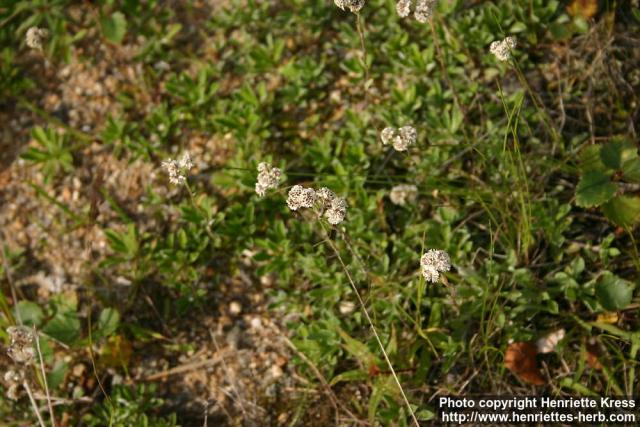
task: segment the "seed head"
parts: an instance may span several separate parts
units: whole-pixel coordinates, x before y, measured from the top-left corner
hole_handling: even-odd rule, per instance
[[[41,29],[37,27],[30,27],[27,31],[25,36],[25,40],[26,44],[29,48],[35,49],[42,50],[42,40],[49,36],[49,31],[45,29]]]
[[[310,188],[305,188],[300,185],[294,185],[288,193],[287,204],[290,209],[294,211],[300,208],[312,208],[316,199],[316,191]]]
[[[391,202],[396,205],[404,206],[407,202],[414,203],[417,197],[417,187],[414,185],[407,185],[403,184],[403,185],[394,186],[391,191],[389,195]]]
[[[26,364],[31,362],[35,355],[33,344],[34,335],[32,330],[24,326],[12,326],[7,329],[7,333],[9,334],[11,341],[9,348],[8,347],[7,354],[16,362]]]
[[[258,166],[258,174],[257,181],[255,186],[255,190],[259,197],[263,197],[268,189],[274,189],[278,187],[282,172],[279,168],[273,167],[269,164],[262,161]]]
[[[511,57],[511,51],[516,47],[517,43],[516,38],[511,36],[509,36],[504,39],[500,41],[495,41],[491,43],[490,48],[490,52],[499,60],[503,62],[508,61]]]
[[[449,255],[445,251],[430,249],[422,256],[420,262],[424,278],[428,281],[434,283],[438,281],[440,273],[450,270],[451,267]]]

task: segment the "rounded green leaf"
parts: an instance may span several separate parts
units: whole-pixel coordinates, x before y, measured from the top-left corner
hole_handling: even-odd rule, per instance
[[[123,39],[126,33],[127,23],[125,16],[120,12],[115,12],[109,16],[105,16],[101,18],[101,25],[103,34],[105,38],[114,43],[120,43]]]
[[[587,207],[597,206],[605,203],[613,197],[617,189],[617,187],[604,172],[592,170],[587,172],[581,177],[576,190],[576,202],[578,206]]]
[[[628,196],[618,196],[612,199],[607,203],[602,206],[603,212],[607,218],[617,225],[623,227],[630,227],[640,221],[640,197]]]
[[[601,305],[607,310],[611,310],[611,311],[623,309],[631,303],[634,286],[628,282],[610,273],[607,273],[601,277],[596,285],[596,295]]]

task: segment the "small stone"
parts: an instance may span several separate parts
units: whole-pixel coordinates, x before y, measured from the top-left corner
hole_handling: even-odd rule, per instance
[[[237,315],[241,313],[242,311],[242,306],[239,302],[235,301],[232,301],[229,306],[229,310],[232,315]]]

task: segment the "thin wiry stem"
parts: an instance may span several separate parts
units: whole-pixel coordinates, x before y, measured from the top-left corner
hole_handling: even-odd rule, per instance
[[[92,365],[93,371],[99,387],[101,391],[105,397],[111,409],[113,409],[113,405],[110,397],[103,386],[102,382],[98,374],[95,362],[92,346],[93,346],[92,335],[92,331],[91,316],[88,316],[88,333],[89,343],[88,347],[90,360]]]
[[[365,74],[364,79],[365,101],[367,98],[368,91],[367,86],[369,78],[369,69],[367,61],[367,57],[365,43],[364,32],[361,19],[361,14],[357,12],[356,17],[356,27],[359,37],[360,41],[360,45],[362,53],[362,63],[364,68]]]
[[[43,380],[45,393],[50,416],[51,423],[52,427],[56,426],[54,413],[50,394],[44,366],[44,362],[41,351],[40,347],[39,338],[38,332],[33,328],[36,344],[36,348],[38,353],[39,359],[39,363]]]
[[[402,386],[385,349],[362,298],[348,269],[343,260],[337,248],[329,236],[325,226],[322,222],[320,222],[326,234],[326,241],[334,252],[345,273],[352,288],[357,298],[359,303],[380,348],[392,375],[400,391],[406,406],[416,426],[419,427],[419,423],[416,417]]]
[[[30,388],[26,380],[25,379],[22,384],[29,398],[37,418],[41,427],[46,427],[46,425],[43,420],[36,402],[34,398]]]

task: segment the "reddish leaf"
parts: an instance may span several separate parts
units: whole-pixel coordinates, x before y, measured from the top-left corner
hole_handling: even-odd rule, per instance
[[[514,342],[507,347],[504,359],[505,365],[511,372],[522,380],[530,384],[537,385],[543,385],[545,382],[540,373],[536,358],[537,351],[535,345],[525,342]]]
[[[587,342],[586,347],[586,352],[585,356],[587,364],[594,370],[602,370],[602,365],[599,360],[600,350],[597,343],[594,338]]]
[[[374,377],[380,374],[380,370],[377,365],[373,364],[372,363],[369,367],[368,372],[369,370],[369,375],[370,377]]]

